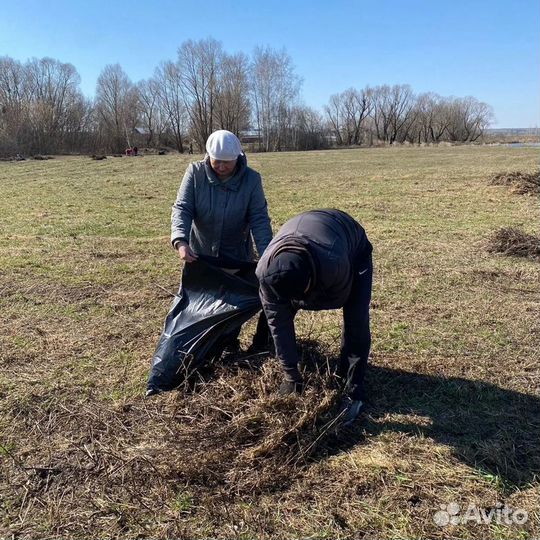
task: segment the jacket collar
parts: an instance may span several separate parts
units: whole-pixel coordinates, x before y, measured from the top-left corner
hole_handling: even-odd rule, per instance
[[[217,177],[210,164],[210,159],[208,155],[205,156],[204,161],[205,170],[207,178],[210,184],[234,191],[238,191],[243,177],[245,174],[247,167],[247,160],[245,154],[241,154],[238,158],[235,174],[224,183]]]

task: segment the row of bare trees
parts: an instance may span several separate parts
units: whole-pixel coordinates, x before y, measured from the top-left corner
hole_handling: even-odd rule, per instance
[[[180,46],[176,60],[162,63],[155,71],[153,77],[138,84],[140,116],[139,120],[148,136],[148,145],[156,142],[171,143],[180,151],[185,150],[183,141],[187,135],[202,149],[208,136],[216,129],[227,129],[238,134],[253,130],[259,138],[259,149],[265,151],[280,150],[286,144],[285,135],[298,102],[300,80],[296,75],[290,58],[285,51],[276,51],[270,48],[256,48],[251,59],[242,53],[231,55],[223,51],[221,45],[212,39],[197,41],[188,40]],[[173,142],[166,139],[172,135]]]
[[[460,98],[442,97],[434,93],[426,93],[416,96],[409,85],[385,85],[361,90],[351,88],[339,94],[332,95],[325,109],[325,113],[331,129],[333,138],[338,146],[368,144],[378,141],[390,144],[407,142],[412,143],[437,143],[442,141],[461,142],[473,142],[479,139],[493,118],[492,110],[488,105],[472,97]]]
[[[187,145],[195,145],[201,151],[209,134],[216,129],[227,129],[241,135],[250,135],[256,149],[263,151],[301,150],[377,143],[436,143],[444,140],[471,142],[479,139],[492,118],[491,107],[473,98],[444,98],[433,93],[416,95],[408,85],[368,87],[358,90],[353,88],[331,96],[322,114],[300,102],[301,82],[288,53],[267,47],[257,47],[250,58],[242,53],[229,55],[215,39],[184,42],[178,49],[177,59],[160,63],[149,79],[133,83],[118,64],[105,66],[97,81],[95,97],[88,100],[80,90],[80,78],[74,66],[51,58],[33,59],[24,64],[9,57],[0,57],[0,153],[120,152],[131,143],[152,147],[170,147],[184,153]]]
[[[23,65],[8,57],[0,57],[0,153],[27,152],[53,152],[66,147],[78,147],[81,143],[81,137],[89,128],[91,112],[91,103],[84,97],[79,89],[80,77],[72,65],[48,58],[34,59]]]

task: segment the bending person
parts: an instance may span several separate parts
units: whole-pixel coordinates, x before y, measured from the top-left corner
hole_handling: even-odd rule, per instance
[[[260,256],[265,251],[272,237],[270,220],[260,174],[247,166],[247,161],[239,140],[231,131],[219,130],[210,135],[206,144],[207,153],[204,159],[189,165],[178,191],[176,200],[172,208],[171,225],[171,241],[181,260],[187,263],[195,261],[198,254],[226,258],[242,262],[253,261],[255,257],[252,236]],[[268,334],[266,324],[263,317],[259,322],[253,345],[255,349],[265,348]],[[228,345],[231,352],[239,349],[237,334]]]
[[[343,308],[343,327],[340,359],[336,373],[344,379],[347,394],[344,424],[353,422],[361,411],[365,397],[364,381],[371,341],[369,323],[369,308],[372,284],[372,247],[361,225],[350,216],[342,211],[330,209],[309,211],[292,218],[281,227],[258,263],[256,273],[260,283],[260,296],[274,342],[277,355],[282,365],[284,378],[279,390],[281,395],[301,391],[303,386],[302,377],[298,369],[298,356],[295,337],[294,318],[299,309],[316,310]]]

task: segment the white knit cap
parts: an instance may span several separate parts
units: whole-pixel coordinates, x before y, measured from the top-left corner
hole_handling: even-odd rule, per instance
[[[206,143],[206,151],[212,159],[227,161],[236,160],[238,156],[242,153],[242,149],[240,141],[232,132],[225,130],[219,130],[212,133],[209,137]]]

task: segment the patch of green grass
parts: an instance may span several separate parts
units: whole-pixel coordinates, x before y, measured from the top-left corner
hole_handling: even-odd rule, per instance
[[[174,510],[180,513],[188,513],[192,510],[193,506],[193,498],[190,494],[183,491],[179,491],[176,495],[173,505]]]
[[[0,442],[0,455],[4,457],[10,457],[14,451],[15,447],[14,443],[6,443],[4,444]]]

